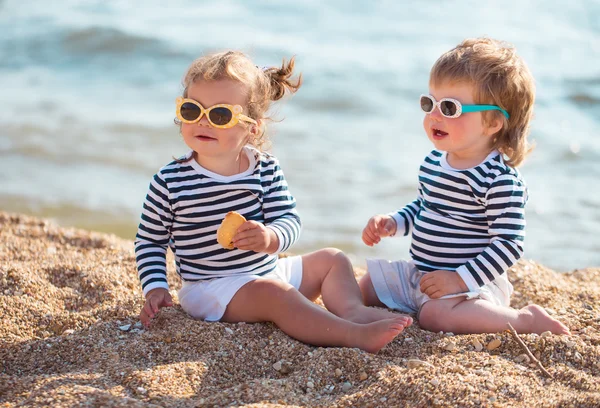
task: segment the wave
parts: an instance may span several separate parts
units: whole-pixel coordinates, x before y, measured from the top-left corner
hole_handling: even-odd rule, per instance
[[[570,95],[569,94],[569,99],[573,102],[578,105],[584,106],[595,105],[600,104],[600,98],[590,95],[586,93],[575,93]]]
[[[0,67],[5,67],[13,69],[38,65],[47,68],[57,67],[77,70],[78,66],[101,62],[100,66],[120,66],[131,64],[135,61],[137,67],[141,64],[188,63],[191,57],[187,54],[176,49],[162,39],[141,36],[109,27],[69,28],[50,26],[43,31],[15,32],[0,40],[0,56],[14,56],[14,58],[0,58]]]
[[[165,156],[163,152],[173,152],[173,157],[186,151],[177,134],[177,130],[170,127],[151,128],[141,125],[119,124],[109,124],[96,128],[93,134],[85,130],[91,126],[89,123],[71,122],[51,128],[35,124],[3,124],[0,135],[6,143],[0,144],[0,158],[21,157],[28,160],[40,160],[58,165],[68,163],[72,166],[85,164],[105,168],[121,169],[122,171],[145,174],[155,171],[158,163],[170,160],[170,156]]]
[[[66,50],[82,55],[96,55],[100,53],[108,55],[129,55],[132,53],[143,53],[150,50],[154,55],[170,56],[179,55],[173,50],[161,41],[157,39],[139,36],[127,33],[114,28],[98,27],[92,27],[73,31],[65,34],[61,40]]]
[[[111,233],[126,239],[133,239],[136,233],[139,216],[138,210],[125,207],[108,209],[103,209],[86,207],[85,203],[75,200],[64,199],[60,200],[50,200],[43,197],[35,197],[13,194],[2,194],[0,198],[0,208],[4,211],[42,217],[51,219],[63,226],[76,227],[100,232]]]

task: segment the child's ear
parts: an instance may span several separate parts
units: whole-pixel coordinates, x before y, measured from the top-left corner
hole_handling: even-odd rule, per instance
[[[257,120],[257,124],[255,125],[253,124],[250,129],[250,134],[251,132],[254,136],[258,136],[260,134],[262,125],[262,121],[261,120]]]
[[[488,135],[493,135],[500,131],[504,125],[504,120],[497,115],[493,115],[489,120],[484,122],[485,132]]]

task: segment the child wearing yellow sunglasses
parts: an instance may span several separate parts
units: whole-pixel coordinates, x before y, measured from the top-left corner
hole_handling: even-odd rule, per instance
[[[340,250],[329,248],[304,255],[279,258],[278,254],[288,250],[299,238],[301,225],[295,202],[277,158],[261,149],[265,142],[266,114],[271,103],[300,88],[301,78],[293,81],[294,58],[278,67],[259,68],[244,54],[234,51],[205,55],[192,63],[183,80],[184,92],[176,101],[176,119],[185,143],[190,149],[188,154],[164,166],[153,176],[144,204],[135,244],[138,273],[146,300],[140,315],[141,322],[147,327],[160,308],[173,305],[167,281],[166,252],[171,247],[182,283],[178,296],[182,309],[193,317],[207,321],[246,322],[272,321],[291,337],[313,345],[357,347],[375,353],[391,341],[412,322],[411,317],[365,306],[349,260]],[[224,248],[217,241],[217,230],[225,216],[233,210],[246,218],[233,237],[233,249]],[[312,303],[320,294],[328,311]]]
[[[420,96],[420,106],[424,113],[424,130],[435,148],[424,160],[419,171],[417,197],[413,202],[392,213],[373,216],[364,228],[362,238],[366,245],[372,246],[389,236],[411,236],[410,261],[367,260],[368,272],[359,284],[367,305],[384,306],[404,312],[416,313],[421,327],[434,331],[461,333],[503,332],[509,323],[520,333],[540,333],[547,331],[558,334],[569,334],[566,326],[546,313],[540,306],[530,305],[518,310],[508,307],[513,289],[506,271],[522,257],[525,232],[525,207],[528,192],[522,175],[516,168],[531,150],[527,141],[535,94],[533,78],[524,62],[510,45],[491,39],[467,39],[440,57],[430,73],[429,92]]]

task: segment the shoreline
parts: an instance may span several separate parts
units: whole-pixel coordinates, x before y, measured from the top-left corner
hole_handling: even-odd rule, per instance
[[[470,335],[451,335],[424,331],[415,323],[375,356],[356,349],[312,347],[292,339],[270,323],[248,324],[209,323],[190,319],[179,307],[175,290],[181,286],[170,261],[168,275],[176,306],[162,310],[149,331],[135,326],[143,300],[135,266],[133,242],[112,235],[62,227],[42,219],[24,215],[0,212],[0,407],[27,406],[183,406],[406,406],[600,406],[600,266],[559,274],[531,260],[522,260],[508,272],[515,289],[511,305],[517,308],[536,302],[569,326],[572,336],[519,336],[554,378],[547,378],[539,368],[524,359],[522,348],[509,333]],[[486,346],[498,339],[501,345],[490,351]],[[354,274],[361,276],[365,271],[357,267]]]

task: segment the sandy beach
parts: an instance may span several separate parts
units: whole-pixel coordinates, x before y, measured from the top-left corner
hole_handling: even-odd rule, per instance
[[[149,331],[141,328],[137,318],[143,300],[135,266],[133,242],[110,235],[60,227],[47,220],[0,212],[0,407],[33,406],[121,406],[134,407],[255,406],[390,407],[394,406],[523,407],[600,407],[600,266],[559,274],[531,260],[522,260],[508,272],[516,291],[511,305],[517,308],[535,302],[569,326],[572,336],[524,335],[518,336],[550,376],[531,360],[509,331],[500,334],[460,335],[424,331],[415,323],[376,355],[353,349],[312,347],[292,339],[271,324],[237,324],[207,323],[189,318],[179,307],[175,293],[181,284],[172,266],[168,273],[176,306],[163,310]],[[365,272],[357,269],[357,277]]]

